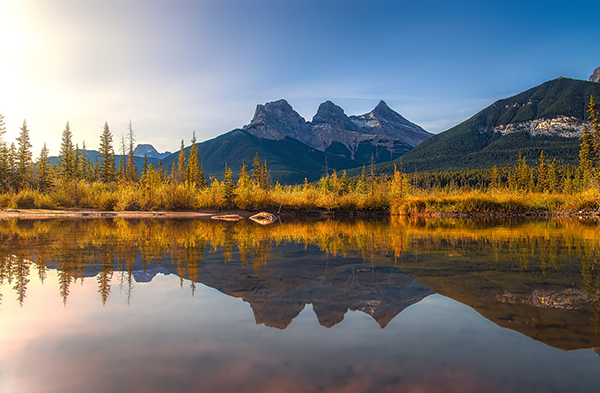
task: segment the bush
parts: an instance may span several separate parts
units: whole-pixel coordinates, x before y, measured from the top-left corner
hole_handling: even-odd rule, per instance
[[[16,196],[16,197],[14,201],[16,208],[21,209],[34,209],[36,206],[35,200],[34,196],[30,193],[21,193]]]

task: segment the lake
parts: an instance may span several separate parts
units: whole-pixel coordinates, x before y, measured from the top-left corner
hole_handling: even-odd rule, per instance
[[[594,392],[600,390],[600,226],[592,220],[475,219],[297,219],[284,217],[281,221],[264,227],[250,221],[226,222],[198,219],[118,219],[2,220],[0,224],[0,393],[75,392],[520,392]]]

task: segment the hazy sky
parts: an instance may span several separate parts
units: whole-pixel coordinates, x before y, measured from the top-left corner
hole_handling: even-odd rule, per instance
[[[65,124],[69,120],[75,141],[96,150],[105,120],[118,141],[131,119],[139,143],[152,143],[159,150],[178,150],[182,138],[188,144],[194,129],[200,142],[249,123],[257,104],[284,98],[309,121],[321,102],[329,99],[343,107],[348,115],[368,112],[381,100],[413,122],[436,134],[461,122],[498,99],[510,96],[559,76],[586,79],[600,63],[599,34],[600,1],[453,1],[203,0],[196,1],[116,0],[0,0],[0,113],[4,115],[8,130],[6,140],[14,142],[24,118],[29,126],[36,157],[45,141],[53,154],[57,154]]]

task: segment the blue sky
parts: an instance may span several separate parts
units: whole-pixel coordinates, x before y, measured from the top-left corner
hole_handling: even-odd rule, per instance
[[[500,98],[510,96],[559,76],[586,79],[600,63],[598,46],[600,1],[543,2],[539,1],[354,1],[284,1],[280,0],[158,1],[3,0],[0,4],[0,113],[4,115],[8,130],[5,140],[14,141],[24,118],[29,126],[36,156],[45,141],[53,154],[58,153],[62,131],[69,120],[75,141],[96,150],[105,120],[118,141],[131,119],[139,143],[153,143],[158,150],[177,150],[182,138],[188,143],[194,130],[201,142],[250,122],[256,104],[284,98],[309,121],[322,101],[331,100],[344,108],[347,114],[361,114],[370,111],[380,99],[410,120],[437,134],[454,126]]]

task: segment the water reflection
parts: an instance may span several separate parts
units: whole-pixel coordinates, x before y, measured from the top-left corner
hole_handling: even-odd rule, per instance
[[[599,235],[597,223],[572,220],[556,221],[510,221],[446,219],[438,220],[416,220],[396,218],[387,221],[364,220],[290,221],[265,227],[248,221],[233,223],[204,220],[133,220],[117,219],[0,221],[0,284],[5,284],[0,300],[7,302],[7,291],[15,295],[17,302],[25,307],[30,275],[37,275],[43,283],[50,269],[56,270],[59,295],[66,307],[73,285],[87,278],[97,281],[98,300],[106,305],[116,281],[131,302],[136,283],[150,282],[158,274],[174,274],[194,295],[198,282],[250,303],[258,324],[285,329],[309,303],[322,326],[331,327],[341,322],[348,310],[359,310],[371,315],[383,329],[403,309],[433,293],[439,293],[473,307],[488,319],[555,347],[567,350],[600,347],[600,282]]]

